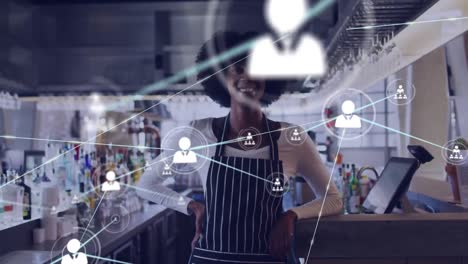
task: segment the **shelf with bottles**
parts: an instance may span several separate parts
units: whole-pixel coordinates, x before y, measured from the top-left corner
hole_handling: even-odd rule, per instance
[[[333,175],[333,179],[343,200],[343,214],[358,214],[362,213],[362,205],[370,191],[376,183],[378,176],[377,171],[370,167],[363,167],[359,168],[357,164],[342,163],[341,160],[336,165],[336,169]],[[368,170],[374,171],[374,175],[363,174]]]
[[[107,146],[102,148],[92,146],[81,146],[73,144],[50,143],[45,146],[44,166],[37,166],[33,169],[26,170],[22,168],[14,169],[5,164],[0,169],[0,195],[0,230],[24,223],[24,222],[40,218],[48,211],[55,213],[66,211],[75,205],[82,202],[86,203],[88,207],[93,208],[96,201],[103,196],[102,186],[106,181],[106,173],[112,170],[116,175],[116,179],[123,186],[136,184],[145,170],[149,169],[147,165],[150,160],[154,158],[154,153],[137,149],[125,149]],[[117,194],[109,193],[105,198],[115,198]],[[123,190],[118,198],[126,196],[127,190]]]

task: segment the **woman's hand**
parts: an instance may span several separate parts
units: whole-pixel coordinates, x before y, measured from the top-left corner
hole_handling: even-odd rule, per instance
[[[195,215],[195,222],[196,230],[195,235],[192,241],[192,251],[195,247],[195,245],[201,235],[203,230],[202,227],[204,219],[205,211],[205,206],[202,204],[198,202],[192,200],[188,205],[188,209]]]
[[[269,250],[271,255],[276,258],[280,259],[284,259],[287,255],[290,248],[292,239],[294,235],[294,231],[295,223],[297,219],[297,214],[291,211],[288,211],[281,215],[281,216],[273,228],[270,234],[270,241]]]

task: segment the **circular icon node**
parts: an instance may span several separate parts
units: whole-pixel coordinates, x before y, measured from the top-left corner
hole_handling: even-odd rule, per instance
[[[162,153],[162,161],[168,166],[164,166],[166,175],[173,175],[172,172],[180,174],[190,174],[195,172],[203,166],[209,157],[209,149],[208,142],[203,134],[198,130],[192,127],[185,126],[173,129],[165,136],[161,145],[164,150]]]
[[[389,83],[386,88],[386,95],[388,100],[392,103],[399,106],[400,105],[407,105],[411,103],[415,97],[416,95],[416,88],[414,84],[408,85],[404,81],[400,79],[396,79]]]
[[[456,140],[453,140],[448,142],[443,146],[442,151],[442,155],[445,161],[450,164],[455,165],[461,165],[467,162],[468,158],[468,147],[463,143]]]
[[[267,184],[265,184],[268,193],[272,196],[277,197],[281,197],[285,195],[290,189],[289,178],[287,177],[283,174],[279,172],[274,172],[276,173],[273,173],[267,177]]]
[[[258,148],[262,143],[262,137],[261,132],[257,129],[253,127],[249,127],[251,128],[244,129],[239,132],[238,137],[238,143],[240,147],[244,150],[253,150],[258,149]]]
[[[113,223],[115,224],[119,224],[121,220],[121,219],[120,215],[112,215],[110,218]]]
[[[120,233],[127,229],[131,221],[131,215],[128,210],[124,207],[120,205],[115,205],[110,208],[110,210],[109,217],[105,217],[103,221],[102,226],[106,226],[108,227],[104,230],[109,233],[114,234]]]
[[[131,175],[128,171],[121,168],[118,168],[115,170],[106,171],[104,179],[100,179],[100,185],[92,187],[97,195],[102,198],[104,198],[104,193],[106,199],[117,199],[122,197],[127,192],[128,188],[127,184],[131,183]]]
[[[84,263],[95,264],[99,263],[99,259],[101,252],[101,244],[99,239],[96,234],[89,230],[84,228],[76,228],[76,232],[71,235],[67,233],[63,235],[55,241],[50,252],[50,259],[54,259],[59,258],[58,263]]]
[[[297,146],[302,145],[306,140],[308,136],[308,135],[305,129],[301,126],[294,125],[290,125],[286,130],[284,134],[288,143],[292,145]]]
[[[168,177],[172,176],[173,175],[171,165],[165,162],[164,165],[163,169],[161,173],[163,176]]]
[[[367,94],[357,89],[348,88],[337,92],[328,98],[324,105],[322,113],[323,120],[329,121],[325,125],[326,129],[333,135],[338,138],[345,140],[353,140],[361,137],[368,133],[371,130],[376,119],[376,111],[375,104]]]

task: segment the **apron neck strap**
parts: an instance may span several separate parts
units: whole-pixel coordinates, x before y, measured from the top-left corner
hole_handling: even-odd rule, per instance
[[[277,140],[278,138],[277,134],[279,133],[272,132],[271,128],[274,124],[274,122],[266,118],[266,117],[263,113],[263,119],[265,123],[265,127],[266,127],[270,142],[269,147],[270,145],[270,158],[273,160],[279,160]],[[216,135],[218,140],[218,143],[224,143],[225,139],[227,138],[226,133],[229,133],[230,129],[230,114],[229,114],[224,118],[224,122],[223,129],[221,135]],[[216,156],[221,156],[224,152],[224,146],[227,144],[219,144],[216,148]]]

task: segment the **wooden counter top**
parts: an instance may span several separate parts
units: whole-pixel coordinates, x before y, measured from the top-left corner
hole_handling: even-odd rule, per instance
[[[407,257],[458,256],[468,256],[468,213],[444,213],[432,214],[414,213],[416,214],[362,215],[345,215],[322,218],[319,224],[316,237],[311,252],[312,258],[352,258],[395,257]],[[302,257],[307,255],[317,220],[311,219],[298,222],[296,226],[296,235],[295,240],[297,257]]]
[[[366,222],[370,221],[374,222],[389,221],[450,221],[462,221],[460,220],[468,221],[468,212],[466,213],[438,213],[434,214],[428,213],[421,213],[399,214],[380,214],[382,215],[374,214],[354,214],[333,216],[322,218],[323,222]],[[317,220],[306,220],[301,222],[297,224],[304,222],[315,221]]]

